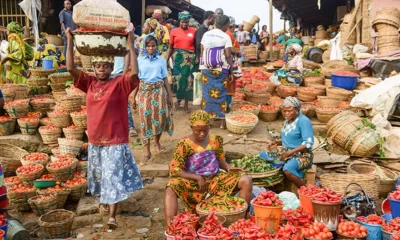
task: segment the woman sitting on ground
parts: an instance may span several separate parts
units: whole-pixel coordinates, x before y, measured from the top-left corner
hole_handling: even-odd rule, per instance
[[[285,67],[285,69],[287,73],[287,82],[290,83],[294,83],[299,84],[302,82],[303,76],[303,68],[302,51],[302,47],[297,44],[293,44],[288,47],[287,52],[287,63]]]
[[[172,178],[167,185],[165,196],[165,219],[168,226],[178,211],[178,196],[189,211],[195,211],[195,206],[205,198],[208,193],[212,196],[223,196],[226,194],[232,194],[239,191],[239,197],[245,200],[249,203],[252,195],[252,183],[251,178],[238,172],[230,172],[230,166],[225,160],[225,156],[223,148],[223,141],[222,137],[211,134],[209,135],[210,116],[206,111],[198,110],[191,114],[189,121],[191,125],[192,134],[178,142],[173,158],[170,164],[170,175]],[[221,169],[227,172],[218,171]]]
[[[281,160],[286,162],[283,168],[284,173],[287,179],[294,183],[299,188],[304,185],[303,179],[304,175],[304,170],[311,168],[312,164],[313,155],[311,151],[314,143],[314,135],[311,120],[301,113],[301,102],[296,98],[292,97],[288,97],[284,100],[282,113],[286,120],[282,129],[281,138],[282,138],[281,142],[275,142],[269,145],[269,149],[271,150],[276,148],[281,155]],[[281,143],[282,147],[275,148]]]

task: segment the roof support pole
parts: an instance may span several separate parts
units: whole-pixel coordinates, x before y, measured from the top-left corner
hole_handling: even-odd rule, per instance
[[[142,0],[142,11],[141,16],[142,16],[141,21],[141,25],[143,28],[145,21],[145,16],[146,12],[145,14],[146,4],[146,0]]]
[[[274,0],[269,0],[269,20],[270,38],[269,42],[270,52],[269,50],[270,60],[272,63],[273,59],[273,6],[272,1]]]

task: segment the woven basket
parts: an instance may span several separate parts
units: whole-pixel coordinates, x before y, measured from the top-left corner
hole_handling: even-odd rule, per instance
[[[227,219],[226,220],[224,224],[226,226],[228,226],[240,219],[245,218],[248,206],[246,202],[245,205],[243,209],[238,210],[230,212],[217,212],[214,214],[223,216]],[[205,211],[200,208],[201,204],[202,203],[200,203],[196,205],[196,211],[199,216],[208,215],[209,215],[210,211]]]
[[[330,79],[325,79],[325,81],[324,85],[327,87],[332,87],[333,85],[332,84],[332,80]]]
[[[56,210],[57,208],[57,200],[55,195],[49,194],[48,196],[50,196],[50,199],[43,200],[37,201],[39,200],[36,200],[42,196],[36,196],[31,198],[29,198],[28,202],[30,206],[34,213],[38,216],[40,216],[52,210]],[[45,196],[47,195],[41,195],[44,196]]]
[[[22,183],[20,179],[18,182],[7,183],[5,182],[7,178],[5,178],[4,185],[6,186],[7,190],[12,186]],[[10,176],[9,178],[11,178]]]
[[[40,165],[42,169],[34,173],[28,174],[22,174],[17,171],[16,172],[17,176],[21,179],[22,182],[31,182],[35,180],[40,178],[42,176],[45,169],[43,165],[34,163],[29,164],[27,165]]]
[[[346,101],[351,98],[351,97],[353,94],[352,92],[344,89],[332,87],[328,87],[330,88],[327,88],[327,96],[330,98],[334,98],[340,100]]]
[[[68,113],[80,111],[83,104],[82,99],[82,97],[78,96],[66,96],[61,99],[61,102],[63,106],[64,111],[68,112]]]
[[[278,118],[279,112],[280,111],[278,107],[276,110],[260,110],[260,113],[258,115],[259,119],[265,122],[272,122],[276,120]]]
[[[323,64],[322,63],[321,69],[322,73],[326,76],[330,77],[333,72],[338,70],[342,70],[348,65],[347,61],[343,60],[332,60],[327,62]]]
[[[271,177],[277,174],[281,171],[281,168],[277,168],[277,169],[271,171],[258,173],[248,172],[246,172],[246,176],[247,175],[253,178],[257,179],[262,178]]]
[[[327,111],[322,108],[316,108],[316,113],[318,121],[322,123],[328,123],[331,118],[332,118],[339,113],[340,113],[341,110],[339,109],[334,110],[336,111]]]
[[[32,86],[34,87],[30,87],[29,97],[30,96],[40,96],[49,94],[51,92],[51,88],[48,86]]]
[[[317,96],[326,96],[326,86],[322,84],[309,84],[309,87],[311,87],[315,89],[316,89],[317,93]]]
[[[80,128],[73,129],[67,128],[63,128],[63,131],[66,138],[71,139],[82,140],[84,135],[84,129]]]
[[[20,192],[10,191],[7,193],[7,197],[8,197],[10,203],[10,207],[19,211],[30,211],[31,209],[29,204],[28,201],[30,198],[36,196],[36,189],[29,192]]]
[[[53,91],[52,94],[56,102],[60,102],[63,97],[67,96],[67,94],[65,90],[61,91]]]
[[[72,120],[74,125],[80,128],[82,128],[86,129],[87,127],[87,115],[75,114],[71,113]]]
[[[367,194],[371,196],[374,199],[378,199],[379,192],[378,189],[379,181],[378,176],[374,175],[366,174],[349,174],[327,173],[329,174],[324,174],[320,176],[322,186],[327,187],[339,193],[344,193],[346,187],[351,183],[356,183],[360,184]],[[354,186],[350,186],[348,190],[351,193],[358,193],[354,190],[358,188]]]
[[[298,86],[295,84],[288,84],[286,85],[282,84],[277,87],[276,91],[279,97],[284,98],[291,96],[293,97],[296,96]],[[288,90],[289,88],[289,92]]]
[[[39,218],[39,225],[43,230],[45,234],[46,238],[66,238],[70,237],[71,233],[71,230],[74,219],[74,213],[70,211],[60,209],[58,210],[53,210],[43,215]]]
[[[266,88],[265,91],[254,92],[246,90],[246,87],[244,92],[246,100],[255,104],[259,104],[263,105],[267,104],[269,99],[271,95],[269,92],[268,93]]]
[[[306,114],[307,117],[312,118],[316,117],[316,104],[312,103],[304,103],[303,105],[302,103],[302,108],[307,108],[308,110]]]
[[[47,98],[45,99],[41,99],[41,101],[39,101],[31,100],[30,103],[31,106],[33,111],[35,112],[39,112],[43,114],[43,115],[47,114],[47,112],[51,111],[51,110],[55,105],[56,103],[54,99]]]
[[[51,112],[46,113],[51,120],[51,121],[54,126],[59,128],[63,128],[67,127],[71,125],[71,118],[69,114],[68,113],[64,114],[54,114]]]
[[[14,93],[14,100],[25,99],[28,97],[28,92],[29,94],[30,88],[25,84],[4,84],[0,85],[0,90],[4,91],[5,92],[9,91]]]
[[[46,166],[49,160],[49,156],[46,154],[45,153],[46,157],[45,158],[40,160],[30,161],[24,160],[25,158],[25,156],[20,159],[22,160],[20,160],[22,165],[25,166],[23,165],[28,165],[33,163],[38,164],[42,164],[40,165]]]
[[[70,189],[60,190],[59,190],[56,192],[52,192],[45,189],[41,190],[39,190],[37,191],[38,195],[45,195],[57,193],[56,194],[57,208],[59,209],[63,209],[66,201],[71,191]]]
[[[32,77],[28,79],[27,80],[27,85],[30,87],[43,86],[47,86],[49,81],[50,80],[46,77]]]
[[[29,111],[29,100],[27,100],[26,103],[20,105],[12,106],[6,106],[5,108],[8,114],[11,118],[23,118]]]
[[[320,107],[331,108],[336,108],[337,106],[340,102],[341,101],[335,98],[327,97],[323,96],[319,96],[321,97],[318,97],[318,104]]]
[[[350,150],[351,155],[356,156],[370,156],[376,153],[379,149],[380,136],[379,135],[376,131],[371,129],[358,136],[354,139],[354,142]]]
[[[30,68],[29,70],[31,74],[32,77],[46,77],[46,78],[50,75],[56,72],[57,71],[56,69],[52,69],[46,70],[39,68]]]
[[[279,184],[282,183],[285,178],[283,175],[282,177],[281,177],[270,183],[262,182],[263,183],[257,182],[253,182],[254,187],[255,186],[266,187],[271,187]]]
[[[63,154],[74,156],[76,156],[79,154],[83,144],[83,142],[79,140],[72,140],[64,138],[59,138],[58,141],[59,146],[60,150],[60,153]]]
[[[16,171],[18,167],[22,166],[20,159],[24,156],[29,154],[26,150],[10,144],[0,143],[0,160],[2,167],[3,173],[5,177],[14,176]]]
[[[80,57],[83,69],[84,68],[92,68],[92,66],[91,57],[89,56],[81,55]]]
[[[346,146],[351,148],[352,145],[348,145],[349,141],[354,139],[353,138],[362,127],[364,127],[362,120],[356,116],[353,117],[356,119],[352,119],[344,121],[328,130],[328,135],[336,144],[344,149],[349,150]]]
[[[16,123],[16,119],[10,119],[6,120],[0,121],[0,136],[8,136],[14,134]]]
[[[17,121],[20,128],[21,133],[24,135],[35,135],[39,126],[39,120],[38,118],[36,122],[27,122],[20,119],[17,120]]]
[[[257,124],[258,122],[258,118],[255,114],[239,111],[235,112],[233,112],[226,114],[225,119],[226,119],[227,127],[228,131],[229,131],[236,134],[242,134],[247,133],[252,131]],[[238,116],[244,116],[253,117],[254,119],[255,120],[249,123],[244,123],[237,121],[233,120],[232,118]]]
[[[317,99],[317,93],[313,93],[306,91],[308,90],[301,87],[297,89],[297,98],[302,101],[307,102],[311,102]]]
[[[43,129],[39,128],[39,132],[42,138],[44,144],[57,144],[58,142],[58,138],[61,137],[62,130],[60,128],[54,129]]]
[[[51,84],[64,84],[65,86],[65,83],[73,79],[72,75],[68,73],[54,73],[49,76]]]
[[[1,89],[1,85],[0,87],[1,92],[2,91],[5,103],[14,101],[15,100],[15,96],[16,94],[14,90],[10,89]]]
[[[88,186],[87,181],[86,183],[78,185],[68,186],[64,184],[62,184],[63,187],[71,189],[71,192],[68,198],[69,200],[74,201],[78,201],[85,196],[88,188]]]
[[[52,90],[53,91],[57,92],[58,91],[63,91],[67,88],[65,84],[66,83],[50,83],[50,86]]]
[[[242,101],[238,102],[231,103],[229,107],[231,111],[240,111],[252,113],[255,115],[258,115],[260,111],[260,105],[251,102],[245,101]],[[244,105],[250,105],[255,107],[257,109],[251,110],[243,110],[239,108]]]
[[[322,74],[312,74],[314,75],[309,75],[304,77],[303,79],[304,83],[304,86],[309,87],[311,87],[312,84],[324,84],[325,76]]]
[[[257,49],[258,49],[257,45],[251,45],[247,46],[244,46],[244,52],[246,60],[257,60]]]
[[[327,125],[328,130],[336,124],[345,121],[352,116],[357,116],[357,114],[351,111],[344,111],[338,114],[329,121]]]
[[[386,169],[383,169],[384,174],[390,179],[384,179],[380,178],[379,194],[381,198],[384,198],[392,191],[395,184],[397,180],[398,176],[396,173],[389,169],[384,168]]]
[[[262,84],[267,86],[267,90],[266,91],[272,95],[275,91],[277,87],[278,86],[273,83],[269,81],[265,81],[254,79],[252,79],[252,84]]]
[[[75,159],[71,165],[60,168],[53,168],[49,167],[50,162],[46,167],[46,168],[58,182],[64,182],[70,180],[72,180],[74,176],[74,172],[75,172],[77,166],[78,160]]]
[[[88,168],[88,161],[78,161],[77,167],[77,171],[80,172],[87,172]]]

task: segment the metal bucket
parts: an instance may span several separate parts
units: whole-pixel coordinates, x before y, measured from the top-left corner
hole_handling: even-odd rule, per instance
[[[8,223],[8,227],[7,231],[6,240],[27,240],[31,239],[31,237],[29,233],[22,225],[18,220],[9,220]]]

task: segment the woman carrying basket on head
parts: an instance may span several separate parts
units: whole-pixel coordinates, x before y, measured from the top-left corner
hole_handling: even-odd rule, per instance
[[[73,63],[73,38],[69,28],[65,33],[68,39],[67,50],[67,68],[74,79],[74,86],[87,93],[87,120],[89,144],[88,149],[88,191],[100,200],[102,211],[109,211],[109,218],[108,225],[112,230],[118,227],[116,220],[116,211],[118,203],[129,198],[131,193],[139,189],[143,188],[142,180],[138,169],[129,146],[128,115],[127,108],[129,95],[139,85],[137,57],[134,48],[134,36],[133,31],[129,32],[128,41],[130,51],[129,55],[130,63],[130,72],[122,75],[112,76],[114,57],[104,57],[102,56],[92,57],[92,60],[95,76],[90,75],[76,68]]]

